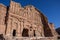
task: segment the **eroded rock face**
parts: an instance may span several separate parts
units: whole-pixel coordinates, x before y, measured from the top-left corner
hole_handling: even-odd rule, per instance
[[[59,36],[60,34],[60,27],[56,29],[56,30]]]
[[[44,32],[45,37],[53,37],[52,31],[51,30],[48,24],[48,21],[46,17],[41,13],[41,18],[43,26]]]
[[[5,6],[2,4],[0,4],[0,34],[4,34],[5,32],[5,22],[6,10],[6,6]]]
[[[2,5],[0,5],[0,10],[1,8],[0,13],[0,20],[1,18],[0,23],[0,34],[3,34],[4,36],[15,37],[54,37],[54,35],[58,35],[53,33],[56,33],[54,28],[55,27],[49,24],[47,19],[45,15],[44,15],[38,10],[33,6],[29,5],[31,6],[21,7],[21,5],[20,4],[13,1],[11,1],[10,6],[11,7],[6,7]],[[52,27],[53,27],[53,28],[52,29]],[[53,31],[52,32],[52,30],[53,30]]]

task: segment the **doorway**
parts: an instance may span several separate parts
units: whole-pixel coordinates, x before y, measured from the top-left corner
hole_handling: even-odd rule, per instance
[[[35,31],[34,29],[34,38],[36,36]]]
[[[25,37],[29,37],[28,31],[30,30],[24,28],[22,32],[22,36]]]
[[[16,30],[14,28],[13,32],[13,36],[16,36]]]

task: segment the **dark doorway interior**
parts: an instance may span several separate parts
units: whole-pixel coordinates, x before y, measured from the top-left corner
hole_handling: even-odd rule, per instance
[[[60,39],[60,37],[57,38]]]
[[[35,31],[34,29],[34,36],[36,36]]]
[[[22,36],[25,37],[29,37],[28,32],[29,30],[24,28],[22,32]]]
[[[4,34],[0,34],[0,40],[5,40],[4,36],[2,35]]]
[[[16,30],[14,28],[13,32],[13,36],[16,36]]]

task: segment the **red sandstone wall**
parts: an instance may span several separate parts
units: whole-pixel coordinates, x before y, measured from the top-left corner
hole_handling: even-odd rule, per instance
[[[5,22],[6,10],[6,6],[5,6],[2,4],[0,4],[0,34],[4,34],[5,32]]]

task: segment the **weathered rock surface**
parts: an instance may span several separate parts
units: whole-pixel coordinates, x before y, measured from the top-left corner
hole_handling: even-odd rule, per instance
[[[35,39],[34,38],[32,38],[32,40],[34,39],[34,40],[36,40],[36,37],[39,38],[38,40],[56,40],[57,39],[57,34],[54,27],[54,25],[52,23],[51,24],[48,22],[47,17],[41,13],[38,9],[36,9],[34,6],[31,5],[23,7],[19,3],[16,3],[17,2],[11,1],[10,6],[9,7],[7,7],[2,4],[0,4],[0,34],[3,34],[4,37],[3,36],[1,40],[21,40],[20,37],[27,37],[27,39],[22,39],[22,40],[27,40],[30,39],[31,40],[29,37],[35,37]],[[19,38],[15,38],[15,37],[19,37]],[[6,35],[7,37],[5,37]],[[40,37],[42,37],[41,39]],[[5,38],[5,39],[4,39]],[[14,39],[13,39],[14,38]]]

